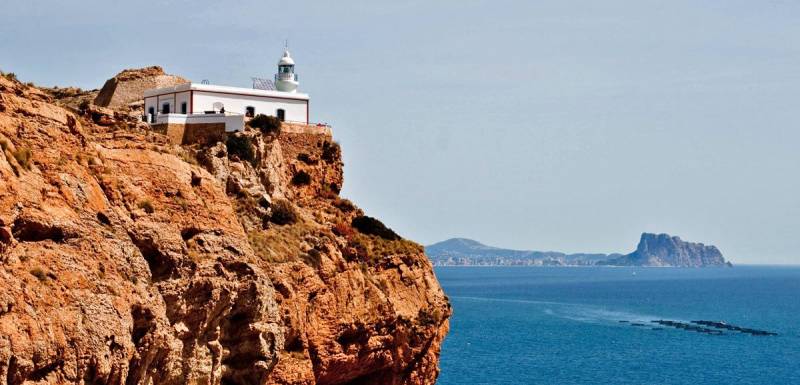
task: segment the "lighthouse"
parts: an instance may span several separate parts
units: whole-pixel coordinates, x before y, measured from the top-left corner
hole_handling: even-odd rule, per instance
[[[278,91],[295,93],[299,84],[297,74],[295,74],[294,61],[291,57],[288,49],[285,49],[282,57],[278,63],[278,72],[275,76],[275,85]]]

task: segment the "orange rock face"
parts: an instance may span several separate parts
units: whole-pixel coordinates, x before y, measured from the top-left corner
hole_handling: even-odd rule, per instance
[[[140,124],[109,114],[114,124],[99,126],[89,113],[62,109],[40,90],[0,77],[0,368],[0,383],[170,384],[433,384],[438,374],[439,346],[447,331],[450,307],[420,246],[403,239],[386,239],[354,230],[350,223],[363,212],[338,194],[343,182],[340,150],[327,132],[288,131],[276,136],[249,130],[240,134],[250,153],[223,144],[183,147],[168,144],[166,138],[148,131]]]

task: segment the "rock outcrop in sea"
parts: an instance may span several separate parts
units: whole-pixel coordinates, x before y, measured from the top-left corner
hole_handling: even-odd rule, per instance
[[[152,131],[127,109],[131,96],[101,93],[97,98],[114,109],[58,101],[59,95],[0,75],[0,351],[0,384],[81,384],[433,384],[437,376],[440,345],[447,331],[451,310],[421,246],[404,239],[373,230],[379,222],[365,219],[364,212],[338,194],[343,182],[341,154],[329,131],[287,127],[278,135],[247,128],[230,146],[223,143],[178,147]],[[125,71],[112,82],[114,90],[135,89],[150,76],[162,76],[160,70]]]
[[[717,247],[700,243],[686,242],[675,236],[664,234],[643,233],[635,252],[619,257],[597,263],[601,265],[628,266],[660,266],[683,267],[698,267],[731,266],[730,262],[726,261]]]

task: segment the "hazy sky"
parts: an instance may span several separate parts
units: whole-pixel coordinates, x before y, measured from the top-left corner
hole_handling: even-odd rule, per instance
[[[505,247],[574,252],[627,252],[635,248],[640,232],[665,232],[716,245],[735,263],[800,263],[800,3],[793,1],[700,1],[694,0],[636,1],[332,1],[322,2],[208,1],[122,2],[103,0],[77,2],[28,0],[8,2],[0,15],[0,69],[16,72],[23,81],[96,88],[121,69],[158,64],[171,73],[218,84],[250,86],[250,76],[272,77],[286,37],[297,62],[301,90],[311,94],[311,120],[331,123],[344,151],[346,181],[343,194],[403,235],[426,244],[458,235]]]

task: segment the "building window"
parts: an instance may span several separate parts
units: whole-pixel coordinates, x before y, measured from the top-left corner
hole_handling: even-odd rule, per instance
[[[277,109],[277,118],[281,121],[285,121],[285,110],[283,109]]]
[[[246,108],[245,115],[247,117],[254,117],[255,115],[255,107],[251,106],[247,106]]]
[[[170,104],[168,103],[163,103],[162,106],[162,114],[169,114],[170,112]]]
[[[186,102],[182,102],[181,105],[181,114],[187,114],[187,104]]]
[[[151,106],[151,107],[148,108],[148,115],[149,123],[155,123],[155,108]]]

